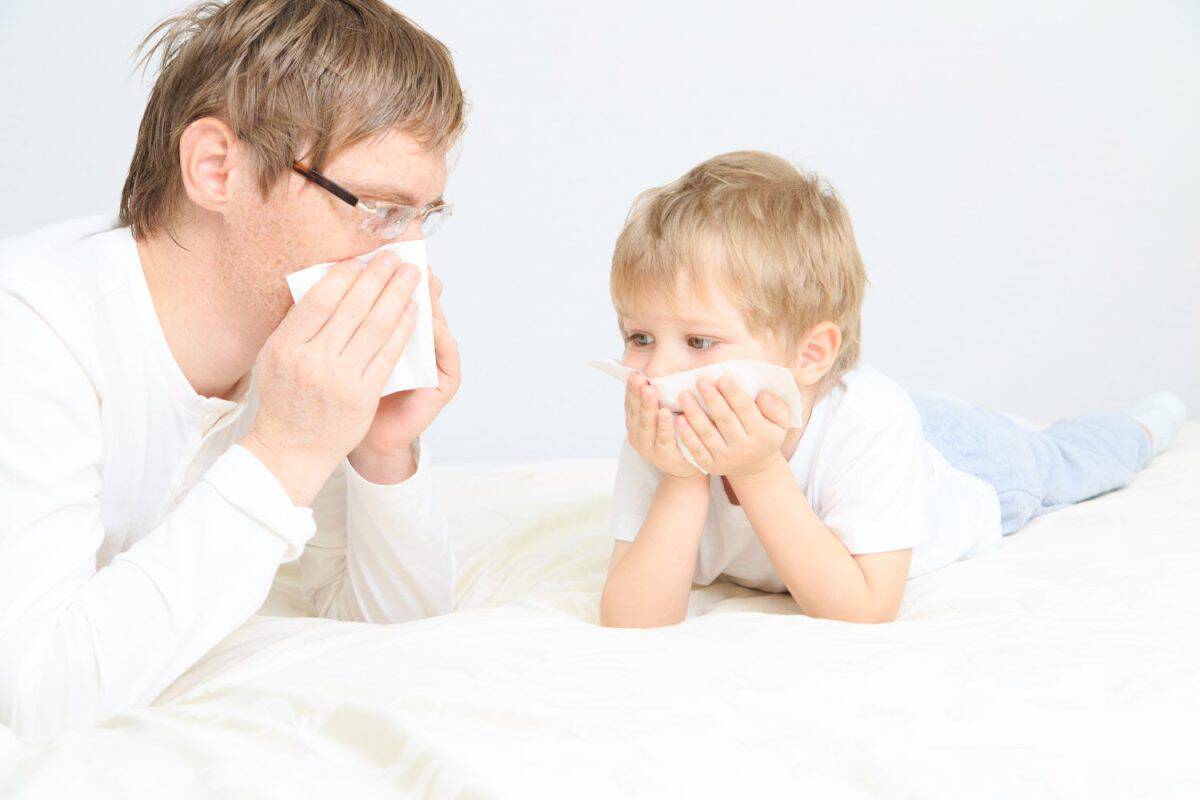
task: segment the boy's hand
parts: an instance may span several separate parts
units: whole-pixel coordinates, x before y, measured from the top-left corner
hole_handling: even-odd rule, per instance
[[[699,471],[683,457],[675,437],[674,415],[667,409],[659,407],[656,391],[641,373],[633,373],[627,381],[625,400],[626,424],[629,442],[642,458],[668,475],[680,478],[686,478],[699,475]]]
[[[682,441],[699,464],[711,474],[737,477],[759,473],[781,456],[780,448],[786,436],[790,414],[785,403],[773,393],[761,392],[756,400],[751,399],[732,377],[725,375],[715,383],[705,377],[697,381],[697,387],[709,413],[705,413],[692,393],[684,393],[679,400],[684,412],[676,421]]]

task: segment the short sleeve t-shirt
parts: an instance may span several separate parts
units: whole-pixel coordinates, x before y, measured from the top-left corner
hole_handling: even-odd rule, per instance
[[[913,549],[910,578],[996,548],[1001,537],[999,503],[991,485],[953,467],[924,437],[916,407],[905,389],[873,369],[863,366],[850,371],[816,403],[789,466],[815,512],[853,555]],[[757,538],[743,509],[729,501],[719,476],[710,477],[710,509],[700,543],[694,582],[704,586],[719,578],[766,592],[787,591]],[[626,442],[620,456],[614,492],[613,534],[617,540],[633,541],[647,516],[662,472],[642,459]]]

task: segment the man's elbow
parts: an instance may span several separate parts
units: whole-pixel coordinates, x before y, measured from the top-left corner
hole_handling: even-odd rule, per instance
[[[75,703],[68,702],[70,692],[60,664],[55,665],[43,648],[31,647],[29,642],[10,640],[0,646],[0,723],[10,728],[16,736],[23,738],[43,738],[52,736],[71,728],[85,727],[98,721],[98,705],[95,698],[74,697]],[[81,699],[89,701],[80,704]]]

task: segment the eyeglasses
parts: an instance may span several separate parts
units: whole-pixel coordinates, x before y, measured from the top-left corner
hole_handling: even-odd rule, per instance
[[[384,239],[396,238],[405,232],[414,219],[418,220],[424,238],[431,236],[452,213],[454,205],[439,201],[422,208],[380,201],[362,200],[356,195],[319,173],[295,160],[293,170],[346,203],[362,211],[367,215],[362,224],[363,229]]]

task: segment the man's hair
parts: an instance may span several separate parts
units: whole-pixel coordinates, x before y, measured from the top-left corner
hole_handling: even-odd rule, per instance
[[[627,313],[636,302],[669,300],[682,276],[694,291],[727,291],[739,306],[750,330],[780,334],[791,356],[804,333],[819,322],[830,320],[841,328],[842,344],[835,363],[821,385],[830,386],[859,359],[861,307],[867,281],[848,213],[830,186],[816,175],[803,173],[782,158],[761,152],[733,152],[709,159],[669,184],[643,192],[634,203],[616,245],[612,263],[611,294],[618,313]]]
[[[403,130],[432,152],[449,150],[464,127],[464,97],[447,47],[380,0],[231,0],[227,2],[201,2],[155,26],[139,46],[144,66],[159,52],[161,65],[139,129],[136,147],[121,197],[120,220],[139,238],[171,226],[182,200],[179,148],[182,132],[195,120],[209,116],[223,120],[254,155],[263,196],[301,158],[315,170],[341,150],[390,129]]]

